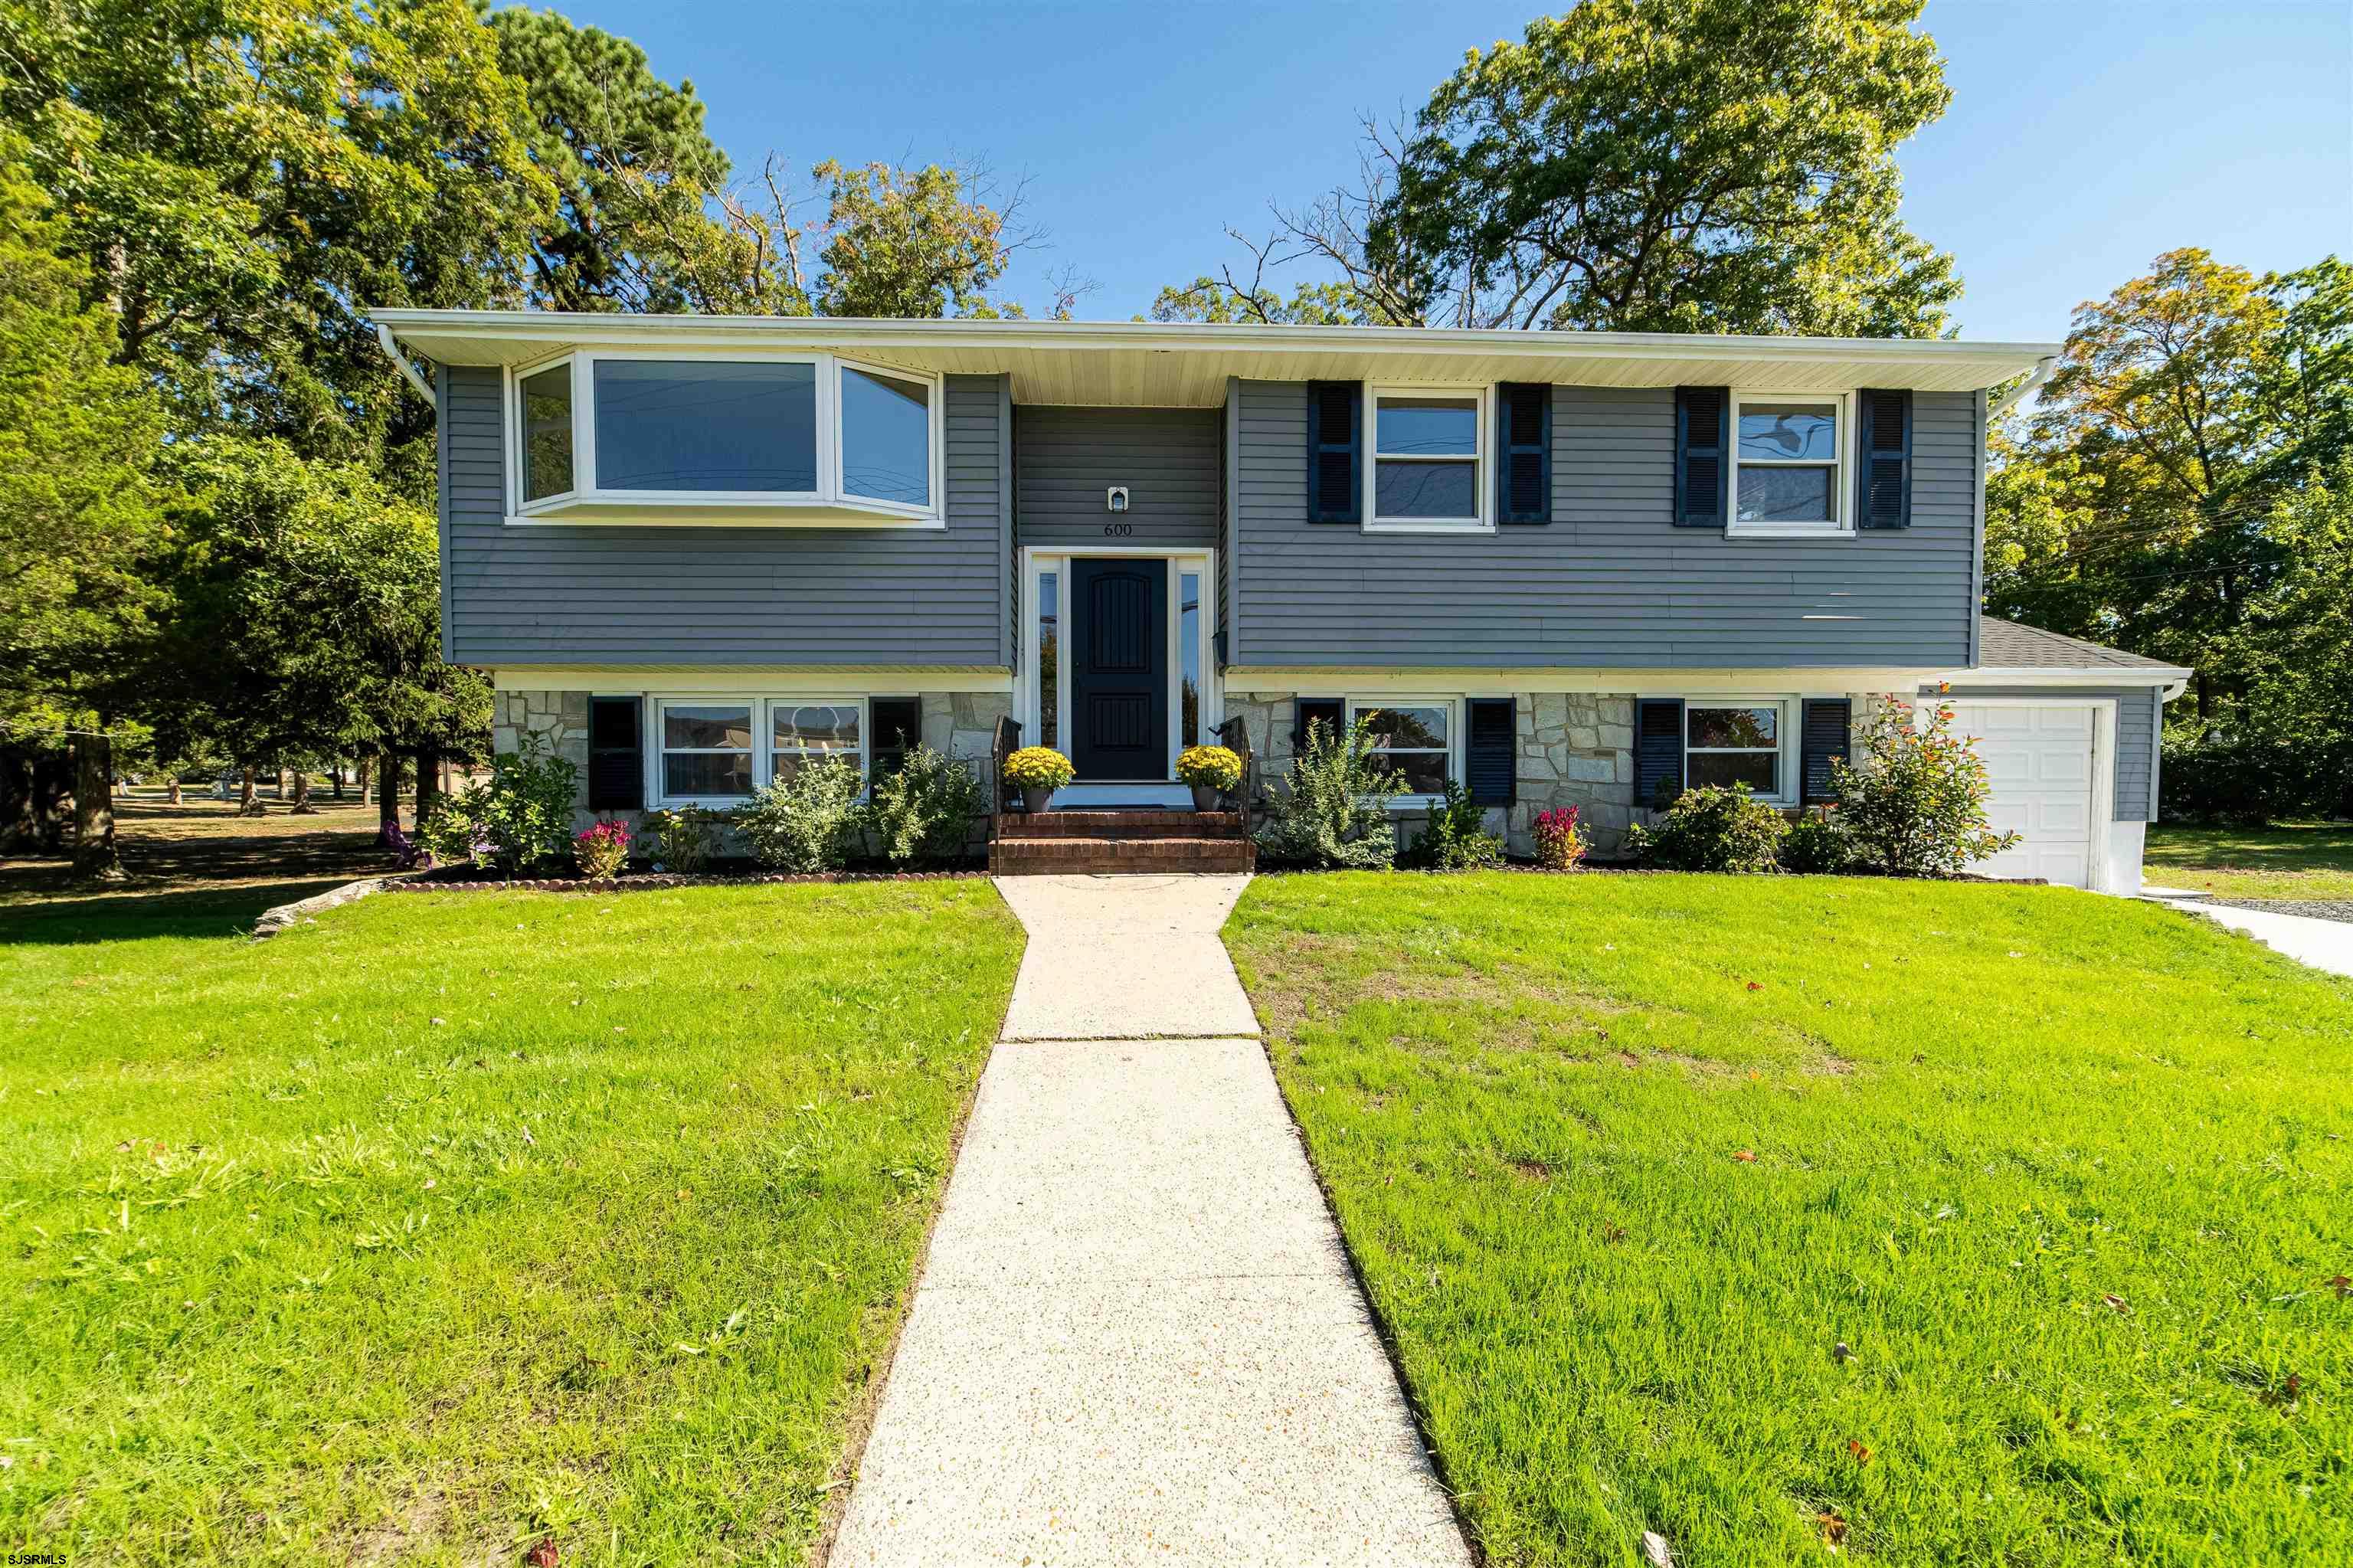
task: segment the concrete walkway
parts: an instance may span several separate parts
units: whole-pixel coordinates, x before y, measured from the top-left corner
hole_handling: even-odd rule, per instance
[[[2306,965],[2340,975],[2353,977],[2353,924],[2301,916],[2182,900],[2171,901],[2172,906],[2245,933],[2278,951]]]
[[[1468,1560],[1255,1036],[1257,1023],[1216,934],[1247,879],[1241,876],[1009,877],[997,885],[1030,934],[1005,1033],[987,1066],[831,1563],[838,1568],[947,1564],[1440,1564],[1467,1568]]]

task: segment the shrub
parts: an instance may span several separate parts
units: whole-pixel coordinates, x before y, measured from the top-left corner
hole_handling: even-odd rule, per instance
[[[961,763],[923,745],[909,751],[901,768],[874,784],[870,819],[886,857],[895,863],[941,863],[962,859],[966,854],[972,824],[987,808],[987,794],[977,778]],[[1027,748],[1023,751],[1044,751],[1068,767],[1067,759],[1045,748]]]
[[[1487,868],[1502,863],[1504,844],[1502,837],[1484,831],[1485,809],[1474,802],[1467,787],[1451,779],[1444,785],[1442,800],[1432,808],[1426,826],[1411,846],[1409,863],[1429,869],[1452,871]]]
[[[1075,776],[1075,769],[1070,759],[1057,750],[1045,747],[1029,747],[1014,751],[1003,765],[1005,780],[1018,789],[1057,789],[1069,783]]]
[[[579,770],[571,761],[544,752],[545,739],[535,732],[525,732],[515,752],[494,755],[491,779],[470,783],[438,808],[420,829],[419,840],[438,860],[470,859],[478,864],[486,863],[510,875],[564,855],[568,846]]]
[[[1574,805],[1544,810],[1535,817],[1533,827],[1538,863],[1550,869],[1566,871],[1577,868],[1590,848],[1589,834],[1580,821],[1580,809]]]
[[[726,814],[706,808],[691,806],[650,812],[642,820],[642,828],[652,845],[656,869],[692,875],[702,871],[718,852],[721,832],[726,822]]]
[[[1752,799],[1746,785],[1684,789],[1651,827],[1638,825],[1629,832],[1628,844],[1643,861],[1663,868],[1684,871],[1764,874],[1778,871],[1777,852],[1788,825],[1778,810]]]
[[[1863,730],[1865,763],[1858,768],[1841,758],[1832,762],[1832,787],[1858,858],[1894,874],[1954,874],[2019,842],[2020,834],[1994,832],[1983,810],[1991,782],[1969,739],[1952,733],[1953,709],[1941,699],[1923,708],[1916,721],[1911,705],[1892,695],[1883,696]]]
[[[582,875],[592,880],[613,880],[626,867],[631,838],[625,825],[617,821],[605,819],[573,838],[575,861]]]
[[[1846,823],[1826,805],[1805,814],[1790,825],[1778,851],[1782,868],[1796,874],[1824,874],[1847,870],[1855,861],[1855,850]]]
[[[755,858],[764,865],[798,873],[840,870],[860,851],[867,814],[859,799],[864,786],[859,768],[839,756],[807,761],[754,795],[750,802],[732,814],[734,825],[744,833]]]
[[[1374,759],[1369,723],[1362,721],[1341,736],[1321,719],[1310,722],[1303,750],[1294,758],[1282,789],[1269,802],[1269,819],[1255,836],[1260,851],[1273,863],[1327,869],[1388,869],[1396,860],[1396,838],[1386,803],[1405,789],[1403,782]]]
[[[1189,786],[1229,792],[1240,784],[1242,775],[1242,765],[1240,757],[1227,747],[1216,745],[1188,747],[1178,758],[1176,770],[1179,779]]]
[[[2309,741],[2287,742],[2211,732],[2166,737],[2159,769],[2164,819],[2253,827],[2305,814],[2328,815],[2344,805],[2346,764],[2353,759],[2331,755],[2328,747]]]

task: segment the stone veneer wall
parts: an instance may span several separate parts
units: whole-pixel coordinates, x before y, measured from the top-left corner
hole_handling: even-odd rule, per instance
[[[493,747],[499,752],[512,752],[524,733],[534,732],[545,736],[553,754],[571,760],[580,771],[575,809],[575,830],[586,828],[597,816],[586,805],[590,692],[510,690],[497,694],[493,718]],[[1003,694],[927,694],[921,695],[922,742],[951,757],[976,760],[985,775],[997,718],[1011,713],[1011,697]],[[602,813],[621,818],[635,832],[641,812]]]
[[[1504,832],[1513,854],[1534,854],[1533,819],[1546,809],[1574,804],[1589,828],[1595,854],[1608,859],[1620,853],[1626,831],[1634,822],[1633,698],[1630,695],[1546,693],[1517,696],[1515,803],[1489,810],[1489,828]],[[1287,771],[1293,758],[1293,694],[1228,692],[1225,715],[1244,717],[1263,787],[1271,788]]]

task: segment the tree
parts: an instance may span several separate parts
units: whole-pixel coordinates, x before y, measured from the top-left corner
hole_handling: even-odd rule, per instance
[[[914,172],[875,162],[853,170],[829,159],[815,167],[813,175],[831,187],[815,299],[820,314],[849,317],[923,318],[976,313],[988,304],[985,291],[1003,274],[1014,251],[1029,238],[1007,227],[1019,203],[1018,192],[1001,211],[967,193],[972,175],[934,164]]]
[[[1936,336],[1959,288],[1949,257],[1913,236],[1896,217],[1902,185],[1894,149],[1942,113],[1949,99],[1934,40],[1912,31],[1922,0],[1585,0],[1565,15],[1529,23],[1523,40],[1471,52],[1406,130],[1366,126],[1359,180],[1303,211],[1279,211],[1277,243],[1338,271],[1377,319],[1410,325]]]
[[[142,632],[156,597],[141,570],[154,536],[158,492],[153,471],[164,425],[156,398],[137,372],[117,365],[113,313],[85,302],[90,282],[88,264],[57,254],[64,226],[29,176],[21,142],[0,133],[0,841],[20,847],[57,848],[58,742],[70,731],[78,759],[76,873],[94,877],[121,874],[112,840],[110,724],[123,713],[128,694],[117,678],[126,646]]]

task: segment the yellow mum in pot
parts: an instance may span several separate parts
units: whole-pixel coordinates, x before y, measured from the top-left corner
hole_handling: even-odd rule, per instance
[[[1189,786],[1223,791],[1232,790],[1240,782],[1242,775],[1242,762],[1234,751],[1222,746],[1195,746],[1185,750],[1179,758],[1176,770],[1178,779]]]
[[[1045,747],[1028,747],[1015,751],[1008,758],[1003,768],[1006,781],[1023,789],[1056,789],[1070,782],[1075,777],[1075,769],[1069,758],[1056,749]]]

